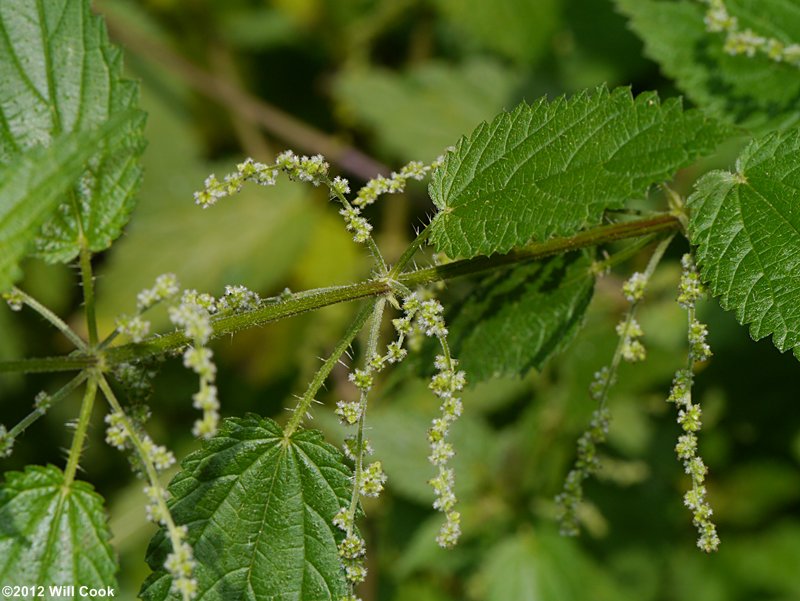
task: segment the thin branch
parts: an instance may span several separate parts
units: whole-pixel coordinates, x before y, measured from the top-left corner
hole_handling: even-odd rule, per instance
[[[80,265],[84,299],[84,304],[87,327],[89,335],[89,343],[92,348],[96,347],[98,341],[97,320],[96,322],[94,291],[94,280],[91,263],[91,253],[85,243],[81,245],[80,256]]]
[[[340,358],[350,345],[373,312],[374,302],[371,302],[361,310],[338,344],[314,376],[305,393],[298,403],[290,420],[284,430],[284,436],[287,441],[299,426],[319,390],[335,365],[339,362]]]
[[[79,350],[86,350],[86,344],[68,325],[49,309],[37,301],[32,297],[18,288],[14,287],[14,293],[18,295],[22,299],[23,303],[29,307],[54,326],[76,346]]]
[[[139,32],[128,22],[123,22],[110,11],[105,11],[104,16],[110,32],[126,49],[151,62],[168,69],[175,76],[196,91],[224,105],[240,117],[260,126],[289,144],[309,153],[320,153],[343,170],[365,180],[369,180],[379,174],[388,174],[390,170],[384,165],[356,149],[347,145],[299,120],[245,91],[235,84],[199,67],[166,45]]]
[[[454,278],[490,272],[500,267],[528,262],[583,248],[596,246],[615,241],[666,232],[681,231],[681,223],[675,215],[665,213],[655,217],[595,227],[567,238],[556,238],[524,247],[506,254],[460,260],[444,265],[403,273],[395,281],[410,289],[423,285]],[[385,295],[391,292],[393,283],[387,277],[348,285],[307,291],[293,295],[284,301],[265,304],[253,311],[222,317],[212,322],[215,337],[231,334],[243,329],[261,325],[331,305],[365,298]],[[101,356],[106,364],[116,364],[176,351],[187,345],[189,341],[182,332],[176,331],[162,336],[155,336],[139,343],[131,343],[107,349]],[[99,360],[90,356],[79,356],[6,362],[0,362],[0,373],[7,371],[60,371],[83,368],[96,364]]]

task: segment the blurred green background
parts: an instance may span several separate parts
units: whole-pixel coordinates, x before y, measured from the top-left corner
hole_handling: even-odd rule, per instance
[[[113,38],[125,48],[128,72],[141,81],[142,105],[149,112],[145,180],[137,210],[122,239],[97,262],[101,330],[109,331],[115,315],[134,309],[136,292],[166,270],[177,273],[183,285],[219,294],[226,283],[243,283],[264,296],[367,278],[371,266],[319,189],[287,183],[272,189],[250,189],[207,212],[194,207],[190,195],[210,172],[224,173],[245,155],[267,160],[286,147],[307,153],[332,150],[332,169],[359,184],[380,163],[394,169],[410,159],[431,160],[483,120],[520,102],[600,85],[631,85],[635,92],[656,88],[664,97],[678,93],[641,54],[641,45],[607,0],[104,0],[95,7],[108,18]],[[641,315],[649,357],[642,365],[624,366],[610,403],[614,415],[601,478],[588,484],[584,535],[576,540],[558,537],[553,500],[574,457],[575,443],[594,407],[586,391],[593,372],[609,361],[615,342],[613,327],[626,306],[619,291],[622,279],[647,259],[641,256],[599,282],[584,330],[572,348],[539,373],[481,384],[465,394],[466,414],[456,428],[457,484],[465,532],[461,546],[447,553],[433,543],[440,516],[432,511],[425,429],[437,403],[409,368],[381,383],[369,414],[372,442],[391,480],[387,494],[365,506],[370,576],[360,592],[364,601],[799,600],[800,592],[800,412],[795,405],[800,364],[765,341],[757,343],[711,300],[701,307],[715,356],[698,376],[697,393],[705,408],[701,452],[710,467],[709,491],[723,543],[717,555],[705,556],[694,547],[695,534],[681,500],[687,481],[672,450],[680,429],[665,399],[673,371],[684,363],[685,317],[674,301],[681,245],[676,243],[653,283]],[[224,416],[253,412],[281,419],[357,308],[336,306],[215,342]],[[125,458],[105,444],[98,407],[81,474],[106,497],[121,565],[122,598],[133,599],[148,570],[142,558],[154,528],[144,520],[142,485],[130,475]],[[189,432],[195,415],[190,398],[197,381],[177,360],[166,360],[155,381],[149,432],[181,457],[198,447]],[[422,185],[383,200],[369,214],[389,261],[398,255],[432,210]],[[63,425],[77,415],[79,399],[70,399],[30,428],[2,469],[18,469],[26,463],[62,463],[72,432]],[[0,306],[0,359],[67,352],[66,343],[30,313],[14,314]],[[29,262],[23,287],[80,328],[79,290],[73,269]],[[9,426],[26,415],[38,390],[55,390],[65,376],[0,377],[1,421]],[[336,371],[314,422],[334,442],[342,436],[329,407],[348,392],[345,371]],[[681,173],[675,188],[686,192],[700,169]],[[471,284],[458,281],[442,291],[443,301]],[[361,149],[363,156],[353,160],[346,147]]]

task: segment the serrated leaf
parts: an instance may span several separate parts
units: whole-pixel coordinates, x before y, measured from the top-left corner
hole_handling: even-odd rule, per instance
[[[520,76],[498,62],[483,59],[470,61],[458,67],[436,62],[428,62],[402,73],[379,69],[362,67],[343,71],[336,79],[333,90],[337,100],[347,112],[373,132],[379,145],[402,160],[433,161],[460,135],[496,113],[503,108],[520,82]]]
[[[299,431],[286,442],[280,427],[272,420],[248,416],[240,419],[226,419],[216,436],[182,462],[182,469],[169,486],[172,497],[170,504],[176,523],[187,525],[197,564],[198,600],[232,599],[265,600],[292,599],[303,601],[339,600],[347,591],[336,544],[343,534],[331,524],[335,514],[349,503],[351,490],[350,471],[339,452],[314,431]],[[170,576],[161,568],[170,548],[161,531],[152,541],[147,561],[155,571],[143,586],[142,597],[147,601],[170,598]]]
[[[562,4],[560,0],[494,0],[490,3],[483,0],[437,0],[435,4],[461,34],[461,43],[475,41],[479,45],[521,63],[532,63],[547,49],[552,34],[558,25]]]
[[[577,253],[500,271],[484,279],[460,307],[454,310],[456,316],[451,325],[450,344],[471,384],[506,375],[521,375],[533,368],[539,369],[550,356],[564,349],[574,338],[581,326],[594,289],[594,278],[590,270],[592,261],[588,253]]]
[[[16,155],[0,168],[0,292],[10,286],[20,275],[18,264],[28,251],[42,223],[52,212],[64,193],[82,173],[86,162],[96,151],[98,145],[120,146],[125,137],[126,119],[136,116],[133,112],[118,115],[98,129],[67,134],[52,142],[49,147],[36,147]]]
[[[136,108],[138,97],[137,85],[121,78],[122,67],[121,52],[110,44],[102,20],[91,13],[90,0],[19,0],[0,4],[0,163],[6,163],[33,146],[48,145],[62,134],[93,129],[116,114]],[[142,173],[137,159],[144,145],[143,134],[144,114],[128,123],[127,142],[123,148],[100,145],[89,161],[89,166],[63,200],[61,208],[44,226],[37,244],[38,255],[50,261],[69,261],[79,253],[82,235],[91,251],[103,251],[118,236],[132,209]]]
[[[705,4],[691,0],[666,1],[652,0],[616,0],[617,5],[630,19],[631,28],[644,40],[646,54],[659,63],[665,74],[674,79],[679,87],[695,103],[714,114],[755,129],[765,129],[771,126],[791,124],[799,119],[800,81],[797,67],[773,61],[763,56],[728,55],[724,50],[725,34],[706,31],[704,20]],[[796,43],[800,38],[800,11],[796,2],[788,0],[726,0],[725,4],[731,14],[738,18],[740,30],[751,29],[758,35],[773,37],[787,44]]]
[[[110,535],[106,522],[103,500],[88,483],[75,481],[65,489],[63,471],[53,466],[28,466],[24,472],[9,472],[5,474],[5,482],[0,492],[0,581],[7,585],[74,585],[76,591],[81,584],[93,588],[116,587],[117,561],[109,543]]]
[[[522,104],[510,113],[503,113],[460,140],[454,151],[447,153],[443,166],[434,173],[429,195],[440,210],[432,222],[431,238],[437,248],[452,257],[482,255],[506,251],[530,241],[573,234],[581,228],[599,223],[606,209],[622,207],[631,196],[643,194],[652,184],[670,179],[678,169],[691,163],[696,157],[711,152],[726,134],[726,129],[696,110],[684,111],[679,99],[669,99],[662,104],[655,93],[643,93],[634,99],[627,88],[609,90],[602,88],[568,98],[561,97],[551,102],[544,98],[533,105]]]
[[[800,129],[774,134],[750,142],[737,160],[736,172],[714,171],[700,179],[687,203],[691,211],[689,226],[690,239],[695,244],[703,278],[724,309],[734,311],[739,322],[749,326],[751,336],[756,340],[772,335],[773,344],[781,351],[793,349],[795,356],[800,358],[800,173],[797,167],[797,158],[800,153]]]

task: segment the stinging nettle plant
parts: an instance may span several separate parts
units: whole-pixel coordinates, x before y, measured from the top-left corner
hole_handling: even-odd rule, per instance
[[[464,521],[458,508],[452,425],[470,407],[462,402],[464,387],[502,375],[518,375],[541,367],[579,335],[598,278],[637,255],[649,255],[645,269],[631,273],[620,290],[628,305],[616,329],[617,345],[606,366],[599,365],[588,393],[597,405],[554,506],[564,535],[579,533],[585,480],[599,471],[620,364],[644,360],[646,334],[636,317],[658,265],[671,250],[683,254],[674,298],[686,313],[686,349],[665,399],[676,406],[675,452],[690,482],[684,497],[701,551],[714,551],[721,545],[705,483],[709,471],[701,456],[702,408],[692,393],[696,367],[712,358],[706,330],[695,309],[706,289],[758,339],[771,336],[776,348],[800,356],[800,135],[795,98],[800,48],[777,7],[772,31],[760,33],[749,9],[754,2],[617,0],[648,49],[699,107],[687,109],[680,100],[600,86],[574,95],[522,104],[478,126],[432,163],[413,162],[358,187],[333,171],[324,156],[281,152],[271,164],[246,158],[226,176],[209,175],[193,198],[212,221],[216,203],[234,203],[243,186],[273,186],[280,178],[324,188],[352,238],[373,260],[372,272],[362,281],[264,298],[233,281],[221,291],[183,289],[175,274],[165,273],[130,302],[136,309],[119,317],[112,332],[98,328],[92,259],[113,245],[131,215],[142,176],[145,114],[139,109],[137,84],[122,77],[121,55],[86,0],[18,1],[0,4],[0,290],[13,311],[32,310],[63,334],[75,350],[67,354],[0,362],[0,372],[74,372],[64,388],[37,394],[31,413],[18,424],[0,426],[0,455],[9,456],[27,427],[77,390],[83,393],[65,466],[28,466],[21,472],[7,472],[0,496],[0,582],[16,584],[113,585],[118,567],[101,497],[77,473],[95,405],[102,405],[106,442],[127,455],[149,502],[142,510],[159,528],[146,557],[152,571],[139,592],[144,599],[284,599],[354,601],[367,574],[366,539],[359,529],[363,498],[379,496],[389,481],[370,443],[369,414],[383,375],[393,368],[424,375],[440,409],[427,430],[430,472],[418,474],[431,485],[431,503],[442,515],[436,542],[447,549],[457,544]],[[222,419],[212,342],[219,337],[346,301],[360,307],[282,423],[256,414]],[[200,440],[167,487],[161,475],[177,462],[172,452],[152,438],[138,394],[153,376],[153,358],[176,357],[197,376],[192,434]],[[435,213],[397,260],[390,264],[373,236],[369,207],[403,191],[410,180],[427,182]],[[16,285],[24,258],[78,265],[87,337]],[[339,362],[347,366],[351,391],[335,404],[334,413],[350,432],[340,450],[308,426],[320,390]],[[698,178],[686,199],[668,185],[678,172],[713,154],[724,141],[749,136],[732,170],[714,170]],[[439,301],[440,283],[468,276],[481,278],[454,312]],[[152,333],[149,311],[165,307],[173,329]],[[679,34],[700,56],[671,57],[672,37]],[[765,84],[741,89],[738,72],[746,72]],[[437,253],[434,265],[419,267],[430,247]],[[643,199],[657,209],[638,210],[631,202]],[[673,18],[675,31],[657,25]],[[732,89],[712,85],[712,75]],[[398,367],[412,353],[419,360]]]

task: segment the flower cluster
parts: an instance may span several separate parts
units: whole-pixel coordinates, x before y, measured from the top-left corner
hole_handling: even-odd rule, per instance
[[[398,172],[392,172],[391,177],[379,176],[366,183],[359,191],[352,203],[355,207],[363,208],[372,204],[382,195],[388,193],[399,193],[403,192],[409,179],[421,181],[434,169],[441,165],[444,157],[440,155],[432,164],[428,165],[418,161],[411,161]]]
[[[622,346],[621,353],[623,359],[629,362],[636,362],[643,361],[646,356],[646,350],[640,339],[643,335],[643,329],[632,315],[627,319],[622,321],[616,326],[616,331],[621,341]]]
[[[192,576],[195,565],[192,550],[186,541],[188,532],[185,526],[176,527],[167,505],[168,493],[159,483],[157,473],[165,470],[175,464],[174,455],[163,446],[155,444],[149,436],[128,416],[117,405],[117,409],[104,417],[107,424],[106,440],[109,444],[121,450],[132,450],[137,451],[139,475],[147,479],[149,484],[144,487],[144,493],[147,498],[146,511],[147,519],[166,528],[174,551],[168,555],[164,566],[172,578],[172,590],[180,595],[186,601],[193,598],[197,591],[197,581]]]
[[[231,286],[226,284],[224,294],[217,302],[217,308],[220,313],[227,312],[235,312],[252,311],[260,306],[261,300],[258,294],[241,285]]]
[[[0,424],[0,458],[8,457],[12,454],[14,442],[14,438],[10,436],[8,431],[5,425]]]
[[[390,177],[378,176],[361,188],[351,204],[346,196],[351,190],[348,180],[339,176],[329,179],[329,165],[322,155],[306,156],[297,155],[291,149],[278,154],[273,164],[265,164],[248,159],[237,165],[237,170],[225,176],[221,182],[213,173],[205,180],[203,189],[194,193],[195,202],[204,208],[210,207],[222,198],[238,193],[246,181],[265,186],[275,185],[278,172],[283,172],[292,180],[309,182],[316,186],[321,184],[327,186],[332,196],[341,203],[340,213],[344,219],[347,230],[353,234],[353,240],[358,243],[367,243],[371,238],[372,226],[362,214],[363,209],[376,201],[379,196],[386,193],[398,193],[404,190],[409,179],[422,180],[434,169],[441,165],[443,156],[429,165],[415,161],[408,163],[398,172],[393,172]]]
[[[140,447],[146,461],[151,462],[157,471],[163,471],[175,464],[175,458],[172,452],[162,445],[158,445],[145,433],[131,433],[130,428],[130,423],[124,414],[117,412],[106,414],[105,421],[108,425],[106,431],[106,443],[120,450],[133,449],[132,437],[136,436],[140,442]]]
[[[695,303],[704,292],[691,255],[685,254],[681,261],[683,270],[679,287],[679,304],[688,311],[688,336],[689,348],[687,368],[678,370],[674,377],[668,401],[675,404],[678,409],[678,421],[683,432],[679,437],[675,449],[677,456],[682,461],[686,474],[691,478],[691,489],[684,494],[684,504],[693,512],[693,523],[699,534],[697,546],[704,551],[711,552],[718,548],[720,541],[716,528],[711,520],[712,510],[706,498],[707,491],[704,483],[708,470],[702,458],[697,455],[698,440],[697,433],[702,427],[702,408],[692,401],[693,367],[696,362],[707,360],[711,355],[710,347],[706,341],[707,327],[697,320],[695,314]]]
[[[130,316],[122,315],[116,319],[116,329],[119,333],[127,335],[135,342],[140,342],[150,333],[150,322],[143,319],[141,315]]]
[[[237,171],[229,174],[220,182],[214,174],[209,175],[205,180],[203,189],[194,193],[194,201],[203,208],[208,208],[224,197],[238,193],[246,181],[252,182],[264,186],[270,186],[275,184],[278,170],[278,165],[268,165],[248,159],[237,165]]]
[[[176,275],[168,272],[157,277],[153,287],[141,291],[137,296],[137,312],[134,316],[122,315],[116,319],[116,331],[129,336],[134,342],[140,342],[149,334],[151,325],[149,321],[143,319],[142,314],[158,303],[172,299],[179,293],[180,289]]]
[[[429,460],[437,469],[437,474],[430,482],[437,496],[433,504],[434,508],[444,513],[446,518],[437,537],[437,543],[444,548],[451,548],[456,544],[460,535],[460,513],[454,509],[458,501],[454,492],[455,472],[447,465],[455,453],[448,436],[451,427],[461,414],[463,407],[461,399],[457,396],[463,389],[466,383],[465,371],[457,370],[458,361],[451,357],[446,339],[448,331],[443,318],[443,307],[436,299],[422,300],[417,294],[411,294],[405,298],[403,304],[404,316],[393,322],[401,338],[406,336],[415,328],[429,337],[437,337],[444,352],[435,359],[436,372],[430,380],[429,388],[441,401],[439,417],[434,418],[428,432],[428,439],[430,446]]]
[[[625,318],[615,327],[619,340],[610,365],[602,368],[595,373],[589,388],[590,397],[599,404],[593,412],[588,429],[578,438],[577,449],[577,458],[573,467],[567,475],[562,492],[555,497],[561,533],[568,536],[575,536],[579,535],[578,510],[583,500],[583,482],[600,470],[598,447],[606,441],[609,428],[610,413],[606,406],[607,397],[610,389],[616,381],[618,367],[621,361],[637,362],[646,359],[646,350],[640,340],[643,334],[643,330],[635,318],[635,312],[639,303],[643,298],[650,276],[660,255],[657,250],[647,271],[634,273],[622,286],[623,295],[630,304]]]
[[[179,305],[170,308],[169,315],[172,323],[184,329],[185,335],[193,342],[184,353],[183,360],[186,367],[193,370],[199,377],[199,391],[193,395],[193,406],[203,412],[203,417],[195,422],[192,433],[197,437],[209,438],[216,433],[219,420],[219,403],[215,384],[216,374],[216,367],[213,361],[213,353],[206,345],[213,331],[211,324],[211,315],[217,312],[217,302],[211,295],[193,290],[185,290]]]
[[[2,293],[2,298],[6,301],[8,305],[11,310],[16,312],[21,311],[24,304],[24,296],[18,289],[13,288],[10,290]]]
[[[724,51],[731,55],[743,55],[749,57],[761,55],[775,62],[791,64],[796,67],[800,67],[800,43],[785,44],[779,40],[758,35],[750,29],[741,29],[737,17],[730,14],[723,0],[703,0],[708,6],[704,19],[707,31],[714,33],[725,33]]]
[[[577,536],[580,531],[578,521],[578,510],[583,500],[583,482],[592,475],[597,473],[600,467],[600,462],[598,454],[598,446],[606,441],[609,426],[610,414],[607,408],[603,407],[594,411],[588,429],[582,434],[577,443],[578,455],[574,466],[567,475],[562,492],[557,495],[555,499],[559,509],[558,518],[562,535],[569,536]]]
[[[193,576],[195,565],[192,548],[185,540],[188,534],[186,527],[177,527],[171,533],[173,550],[165,560],[164,567],[170,575],[172,579],[171,591],[180,595],[185,599],[191,599],[196,595],[198,587],[197,581]]]
[[[171,299],[177,295],[180,290],[176,274],[168,273],[157,277],[153,287],[142,291],[137,296],[137,309],[141,312],[151,307],[160,302]]]

